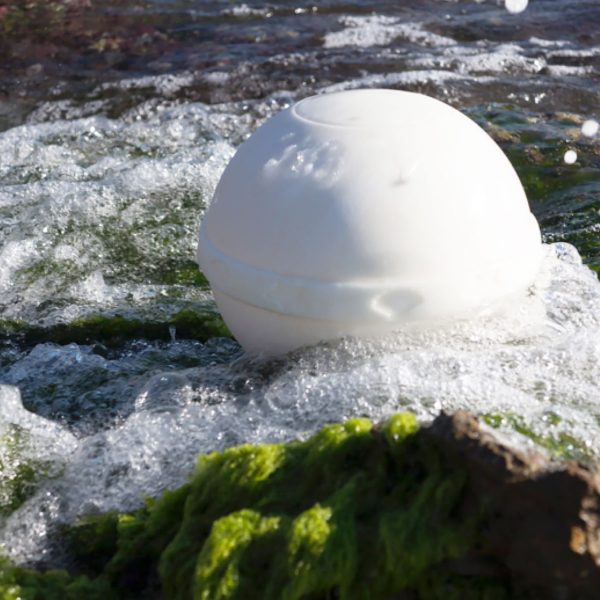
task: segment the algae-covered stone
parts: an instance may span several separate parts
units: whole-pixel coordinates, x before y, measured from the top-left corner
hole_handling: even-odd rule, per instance
[[[434,590],[422,597],[445,598],[430,579],[434,569],[464,554],[474,538],[475,519],[453,515],[465,487],[466,475],[461,469],[446,468],[444,456],[421,442],[413,416],[399,414],[379,430],[364,418],[328,426],[307,441],[281,445],[241,446],[201,457],[191,483],[130,516],[91,517],[84,526],[89,534],[103,530],[102,539],[117,550],[112,558],[98,570],[118,590],[128,589],[134,598],[159,590],[163,597],[177,599],[292,599],[311,598],[384,599],[399,590]],[[73,547],[82,559],[99,556],[92,543],[82,543],[82,527],[71,529]],[[457,586],[446,585],[443,594]]]
[[[202,456],[190,483],[151,501],[137,513],[88,516],[64,532],[73,556],[73,575],[60,572],[38,573],[0,564],[0,589],[6,598],[99,598],[192,600],[364,600],[407,598],[414,600],[534,600],[556,596],[581,600],[594,600],[600,583],[599,552],[594,543],[600,529],[600,483],[592,470],[573,464],[557,465],[535,451],[524,452],[507,446],[466,412],[450,417],[441,414],[430,426],[419,428],[411,415],[397,415],[378,428],[364,418],[328,426],[306,441],[283,444],[246,445]]]
[[[562,112],[542,116],[532,114],[528,119],[524,114],[516,112],[509,106],[494,105],[474,109],[472,115],[488,132],[504,150],[520,178],[544,234],[544,241],[549,242],[565,241],[577,247],[585,263],[596,272],[600,272],[600,256],[596,223],[599,206],[598,198],[598,145],[581,135],[581,125],[584,119],[581,115]],[[577,165],[567,165],[564,161],[565,151],[574,149],[578,155]]]

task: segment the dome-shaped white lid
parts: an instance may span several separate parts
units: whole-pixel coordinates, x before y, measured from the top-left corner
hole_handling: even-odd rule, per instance
[[[268,120],[239,149],[223,174],[200,230],[199,261],[213,287],[247,304],[295,316],[330,320],[391,321],[457,314],[478,308],[525,288],[535,277],[541,257],[540,233],[515,170],[500,149],[480,127],[457,110],[424,95],[388,90],[358,90],[308,98]]]

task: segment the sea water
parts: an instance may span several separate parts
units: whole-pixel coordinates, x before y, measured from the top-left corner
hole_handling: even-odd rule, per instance
[[[18,508],[0,515],[0,541],[8,555],[21,562],[61,563],[58,527],[84,514],[139,508],[144,498],[186,482],[198,454],[245,442],[281,441],[306,437],[326,423],[360,415],[379,420],[398,411],[412,411],[425,423],[444,410],[469,409],[506,434],[528,433],[514,440],[588,460],[600,455],[600,283],[588,265],[600,265],[600,154],[596,134],[585,123],[598,117],[600,12],[593,2],[538,0],[516,15],[494,2],[361,2],[350,5],[332,0],[326,3],[155,2],[147,9],[180,44],[178,52],[130,72],[106,71],[82,82],[59,70],[48,74],[34,92],[32,79],[21,80],[24,97],[4,79],[0,142],[0,319],[11,324],[0,345],[0,436],[18,436],[19,451],[0,451],[2,465],[35,464],[39,472],[33,494]],[[412,329],[374,340],[343,339],[274,359],[246,356],[233,339],[188,340],[172,327],[169,340],[129,339],[115,346],[98,342],[57,344],[42,333],[89,317],[119,315],[138,322],[164,322],[181,310],[214,311],[210,291],[195,275],[194,257],[198,225],[222,171],[238,145],[267,118],[307,94],[374,86],[423,91],[451,103],[479,122],[501,143],[521,173],[544,234],[544,263],[534,286],[499,312],[430,329]],[[29,326],[41,327],[42,338],[31,342],[19,332]],[[570,150],[578,152],[573,165],[562,160]]]

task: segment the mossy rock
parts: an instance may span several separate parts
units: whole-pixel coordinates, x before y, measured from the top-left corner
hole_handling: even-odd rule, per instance
[[[72,572],[37,573],[0,563],[0,590],[6,598],[82,598],[197,600],[538,600],[566,590],[564,598],[583,600],[596,599],[600,573],[594,547],[573,547],[573,533],[595,540],[599,529],[581,515],[600,502],[600,490],[594,470],[571,463],[560,466],[538,454],[524,453],[504,445],[467,413],[441,415],[430,426],[419,428],[412,414],[399,414],[377,427],[364,418],[328,426],[306,441],[283,444],[245,445],[201,456],[190,483],[150,501],[136,513],[88,516],[65,528],[63,535],[72,557]],[[514,560],[527,554],[528,560]]]
[[[168,319],[161,322],[127,318],[120,315],[96,315],[75,320],[69,323],[59,324],[48,327],[39,327],[16,321],[0,321],[0,338],[19,340],[27,346],[48,342],[60,344],[76,343],[81,344],[101,343],[110,347],[119,347],[131,339],[169,340],[174,333],[178,339],[192,339],[202,341],[215,337],[231,337],[231,333],[218,313],[209,309],[194,310],[189,308],[180,310]]]
[[[600,204],[598,198],[600,175],[598,147],[581,135],[580,127],[583,119],[580,115],[557,113],[539,119],[539,115],[516,112],[512,107],[496,105],[490,110],[479,108],[471,115],[480,123],[504,150],[518,174],[525,189],[533,210],[548,242],[565,241],[576,246],[586,264],[596,272],[600,271],[600,242],[595,225]],[[564,154],[569,149],[576,150],[578,155],[577,165],[567,165],[564,161]]]
[[[379,428],[364,418],[326,427],[306,442],[242,446],[202,456],[190,483],[151,502],[135,514],[88,516],[64,532],[72,552],[77,576],[34,574],[5,566],[10,584],[23,589],[22,598],[41,598],[35,587],[62,582],[66,598],[75,585],[90,586],[90,599],[103,592],[112,598],[288,600],[312,599],[383,600],[398,598],[499,600],[509,597],[503,581],[485,576],[461,576],[448,567],[475,544],[480,513],[465,515],[458,510],[466,490],[467,472],[448,463],[446,454],[420,437],[414,416],[401,413]],[[27,595],[28,586],[34,586],[34,595]]]

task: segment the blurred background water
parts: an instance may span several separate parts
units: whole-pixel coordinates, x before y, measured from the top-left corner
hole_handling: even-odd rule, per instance
[[[19,452],[4,450],[0,460],[38,465],[25,500],[15,508],[8,502],[0,512],[0,539],[9,555],[21,561],[58,561],[54,532],[59,524],[84,513],[137,507],[144,497],[186,481],[198,453],[240,443],[304,437],[324,423],[362,414],[378,420],[398,410],[413,410],[425,421],[444,409],[469,408],[506,433],[523,432],[539,444],[578,458],[596,457],[600,451],[600,287],[594,269],[600,269],[600,147],[593,120],[600,118],[600,4],[583,0],[531,0],[525,10],[513,15],[502,2],[464,0],[253,2],[158,0],[98,3],[74,0],[44,3],[40,9],[11,1],[0,7],[0,379],[0,424],[4,437],[19,430]],[[273,360],[245,356],[219,323],[209,290],[194,261],[198,225],[224,167],[238,145],[268,117],[306,95],[364,87],[382,87],[427,93],[458,107],[485,128],[511,158],[522,179],[547,244],[544,268],[528,297],[504,313],[432,332],[403,332],[378,341],[343,340]]]

